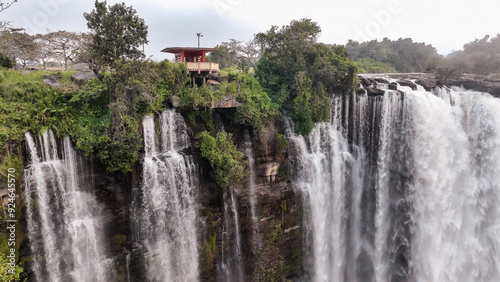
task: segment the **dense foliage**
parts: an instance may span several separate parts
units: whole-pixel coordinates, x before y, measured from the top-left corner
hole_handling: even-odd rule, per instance
[[[143,116],[161,110],[164,106],[164,102],[171,94],[181,90],[188,78],[184,69],[172,63],[165,62],[157,63],[133,60],[117,62],[115,71],[104,76],[102,81],[95,79],[89,82],[80,90],[70,80],[71,72],[65,72],[61,81],[64,87],[51,89],[42,82],[42,72],[36,72],[25,74],[15,71],[3,71],[0,75],[0,147],[8,140],[20,141],[24,138],[23,133],[29,130],[37,134],[47,129],[53,129],[59,136],[69,135],[75,143],[77,148],[89,153],[94,153],[107,167],[108,171],[129,171],[137,158],[141,143],[138,125]]]
[[[371,58],[363,58],[355,61],[356,64],[360,73],[395,73],[397,72],[393,65],[389,63],[387,63],[376,61]]]
[[[260,53],[257,47],[257,44],[255,40],[250,40],[244,43],[235,39],[229,39],[229,42],[223,42],[215,48],[219,49],[211,52],[207,59],[212,62],[218,62],[221,69],[232,67],[237,67],[244,71],[256,66]]]
[[[312,130],[314,123],[328,120],[330,112],[329,94],[338,93],[350,93],[357,85],[357,67],[349,57],[346,49],[342,46],[333,46],[315,42],[321,30],[317,24],[308,19],[297,21],[292,21],[290,25],[279,28],[274,26],[265,33],[256,34],[256,40],[261,46],[262,55],[257,65],[256,74],[261,84],[272,100],[274,109],[283,111],[293,119],[296,125],[295,132],[302,134],[307,134]]]
[[[179,99],[180,106],[190,109],[195,109],[210,110],[225,97],[233,96],[243,104],[236,109],[235,122],[239,124],[251,125],[256,132],[260,132],[266,124],[268,124],[274,116],[276,112],[273,108],[269,97],[257,80],[252,74],[241,72],[230,73],[227,80],[226,80],[216,87],[209,86],[184,88],[182,92],[180,92]]]
[[[349,53],[355,61],[362,61],[368,59],[385,64],[384,68],[393,68],[398,72],[420,72],[429,71],[443,60],[443,57],[437,53],[436,49],[430,45],[415,42],[410,38],[401,38],[397,40],[392,40],[385,38],[381,41],[374,40],[361,43],[351,40],[345,45]],[[365,64],[370,62],[372,61],[364,61]]]
[[[500,34],[497,34],[494,38],[487,35],[481,39],[477,39],[464,45],[463,50],[452,53],[448,56],[449,66],[453,66],[456,69],[461,69],[466,72],[483,74],[496,73],[500,73]]]
[[[96,74],[100,71],[100,67],[107,65],[114,66],[114,63],[122,59],[137,59],[145,57],[143,51],[139,49],[140,46],[148,43],[147,37],[148,31],[147,26],[142,18],[138,16],[132,6],[128,7],[123,3],[106,7],[106,1],[102,2],[96,1],[94,10],[90,13],[85,13],[84,16],[87,21],[87,26],[92,32],[92,40],[88,47],[87,53],[87,58],[89,65],[93,66],[93,70]]]
[[[5,68],[13,68],[15,64],[14,60],[8,56],[1,53],[0,54],[0,67]]]
[[[246,167],[243,158],[244,154],[237,150],[232,139],[232,135],[223,131],[218,133],[214,136],[205,131],[198,135],[199,141],[197,145],[201,152],[201,155],[209,160],[215,174],[217,183],[223,188],[227,188],[232,184],[237,183],[245,177]]]
[[[129,171],[133,163],[137,160],[139,151],[142,145],[138,125],[143,116],[161,110],[164,106],[164,101],[187,80],[185,70],[172,63],[164,62],[158,64],[150,62],[133,60],[116,62],[116,68],[114,72],[105,76],[102,82],[96,79],[87,84],[84,89],[74,96],[70,102],[73,110],[78,111],[74,126],[69,133],[76,143],[77,148],[90,152],[95,152],[97,156],[107,167],[108,171]]]

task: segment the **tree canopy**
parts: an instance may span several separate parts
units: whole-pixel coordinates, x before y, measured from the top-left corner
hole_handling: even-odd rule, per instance
[[[436,50],[433,46],[422,43],[415,42],[410,38],[400,38],[397,40],[392,40],[385,38],[381,41],[374,40],[361,43],[350,40],[346,45],[347,50],[354,60],[366,67],[370,69],[387,71],[393,69],[398,72],[422,72],[429,71],[444,59]],[[379,62],[384,64],[374,65],[374,62]]]
[[[112,66],[117,60],[124,59],[139,59],[144,57],[143,51],[140,46],[148,43],[147,34],[148,36],[148,28],[143,19],[138,16],[135,9],[131,6],[127,7],[124,3],[107,6],[106,1],[102,2],[96,1],[94,10],[90,13],[84,13],[84,16],[87,21],[87,27],[92,31],[92,40],[88,47],[89,59],[98,60],[103,64],[92,64],[94,72],[98,73],[100,65],[108,65]]]
[[[293,20],[289,25],[280,28],[273,26],[267,32],[256,34],[255,39],[260,46],[262,54],[257,66],[256,74],[261,84],[272,100],[275,109],[282,109],[295,121],[295,132],[302,134],[308,134],[312,129],[315,122],[325,121],[329,119],[330,109],[329,94],[338,93],[349,93],[357,86],[357,69],[343,46],[335,46],[316,42],[321,30],[318,24],[309,19]]]
[[[463,69],[469,72],[485,74],[492,73],[500,73],[500,34],[497,34],[494,38],[487,35],[480,39],[476,39],[464,45],[463,50],[454,53],[449,56],[450,65],[456,68]]]

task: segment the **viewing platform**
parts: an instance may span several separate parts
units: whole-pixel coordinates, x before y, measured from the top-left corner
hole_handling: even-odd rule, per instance
[[[196,73],[201,75],[204,71],[208,74],[219,73],[219,66],[217,63],[207,62],[206,59],[206,54],[213,51],[218,50],[217,48],[199,47],[201,48],[193,47],[169,47],[162,50],[160,52],[173,53],[175,57],[175,62],[180,63],[185,63],[187,71],[191,73]]]
[[[214,72],[219,72],[219,67],[218,63],[206,62],[188,62],[184,63],[186,64],[187,71],[192,72],[196,72],[201,75],[201,72],[207,72],[207,70],[210,75]]]

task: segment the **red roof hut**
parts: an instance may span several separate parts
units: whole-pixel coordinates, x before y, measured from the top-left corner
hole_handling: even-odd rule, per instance
[[[181,62],[186,63],[186,67],[189,72],[197,72],[198,74],[202,74],[202,72],[207,72],[207,74],[211,74],[214,72],[219,73],[219,68],[218,63],[206,62],[206,53],[208,53],[217,50],[217,48],[212,48],[180,47],[169,47],[162,50],[160,52],[173,53],[175,56],[175,62]]]

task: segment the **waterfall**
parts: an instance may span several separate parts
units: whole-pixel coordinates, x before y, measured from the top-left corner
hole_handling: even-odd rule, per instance
[[[344,281],[343,269],[347,267],[346,260],[346,246],[347,242],[345,217],[347,213],[346,199],[347,195],[346,183],[348,178],[358,176],[354,173],[350,173],[350,166],[356,164],[356,159],[348,150],[348,144],[331,123],[320,123],[315,127],[310,135],[306,137],[298,136],[292,133],[293,124],[286,119],[287,133],[291,146],[290,150],[296,158],[292,168],[291,174],[296,176],[294,184],[305,200],[306,213],[304,223],[312,234],[306,240],[306,245],[311,248],[311,261],[308,268],[312,268],[312,275],[313,281]]]
[[[106,222],[100,206],[90,186],[86,184],[84,166],[81,159],[74,150],[68,137],[63,138],[63,147],[60,154],[52,131],[45,131],[36,141],[29,132],[25,134],[27,147],[29,154],[29,164],[24,171],[26,211],[28,235],[32,256],[32,267],[36,281],[108,281],[111,274],[112,260],[106,258],[106,251],[104,247],[103,228]]]
[[[248,174],[249,174],[247,182],[247,194],[252,223],[253,227],[255,227],[257,222],[258,222],[257,211],[256,185],[255,180],[256,182],[255,167],[254,154],[249,132],[246,128],[244,132],[244,137],[245,155],[247,156],[248,164]]]
[[[242,255],[241,253],[242,249],[240,228],[240,224],[237,201],[236,201],[234,189],[230,186],[223,191],[223,221],[221,257],[218,268],[218,281],[230,281],[241,282],[245,281],[244,276],[245,278],[243,267]]]
[[[186,131],[186,126],[181,115],[173,109],[163,111],[159,118],[159,127],[155,127],[155,121],[152,115],[144,117],[143,122],[145,153],[139,199],[133,209],[134,237],[145,249],[145,265],[148,281],[198,281],[197,223],[198,217],[197,190],[197,171],[192,157],[181,152],[188,147],[188,139]]]
[[[500,101],[488,94],[458,89],[436,88],[433,93],[424,91],[420,86],[416,91],[402,86],[399,91],[387,90],[384,96],[351,95],[332,98],[332,120],[328,123],[319,123],[307,137],[293,135],[293,125],[289,120],[285,121],[287,136],[290,142],[290,165],[294,189],[301,194],[305,207],[304,220],[307,258],[305,263],[313,281],[500,281],[500,157]]]

